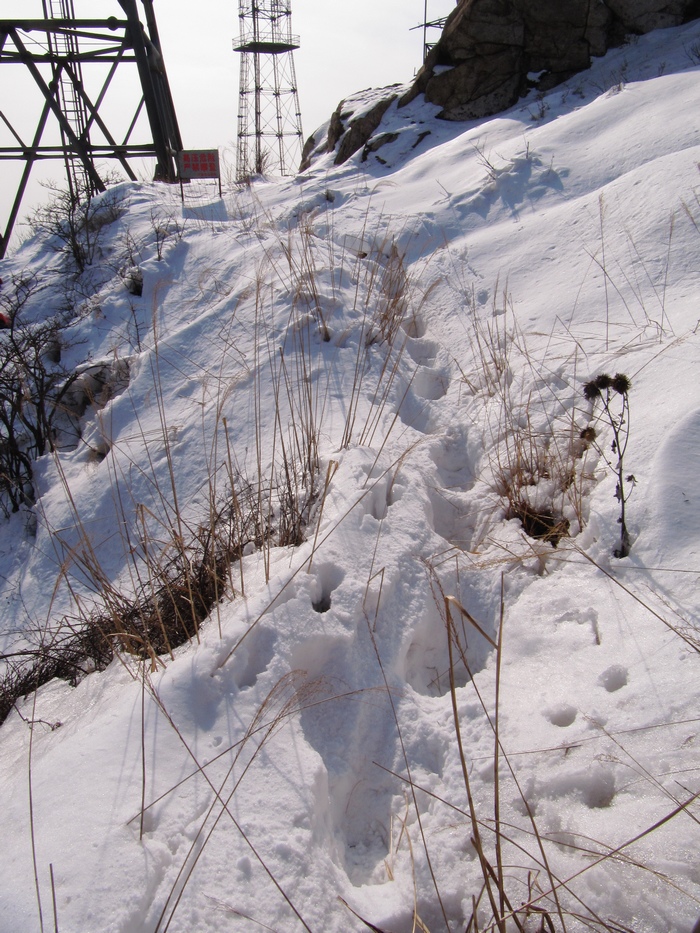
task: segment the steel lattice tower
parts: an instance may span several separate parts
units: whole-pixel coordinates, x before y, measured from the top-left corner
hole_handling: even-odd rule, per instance
[[[132,181],[138,176],[130,164],[133,159],[155,158],[155,179],[175,182],[177,175],[175,157],[182,144],[160,46],[152,0],[140,0],[145,23],[141,22],[137,0],[115,0],[112,16],[105,16],[105,3],[97,4],[103,16],[94,18],[76,17],[74,0],[40,0],[44,18],[0,20],[0,64],[14,65],[33,86],[35,98],[19,108],[15,106],[13,88],[9,83],[0,111],[0,161],[22,161],[24,166],[4,233],[0,238],[0,258],[4,255],[34,165],[45,160],[63,160],[71,197],[79,200],[106,189],[100,162],[115,162]],[[129,80],[129,68],[138,74],[137,81]],[[33,126],[26,121],[36,114]]]
[[[269,171],[283,175],[293,174],[300,159],[303,136],[293,53],[299,46],[299,38],[291,33],[291,0],[240,0],[239,12],[240,36],[234,43],[234,50],[241,53],[236,177],[240,180]]]

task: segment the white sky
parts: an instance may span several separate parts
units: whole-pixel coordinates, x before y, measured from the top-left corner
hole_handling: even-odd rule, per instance
[[[362,88],[409,81],[420,64],[422,56],[422,30],[408,31],[423,20],[424,0],[321,0],[293,0],[292,27],[301,38],[301,48],[294,54],[305,134],[309,135],[328,117],[341,98]],[[188,12],[193,6],[186,0],[170,0],[154,4],[170,79],[184,135],[215,132],[218,143],[234,138],[237,106],[239,56],[232,52],[232,39],[238,32],[238,3],[232,0],[201,0],[197,8],[200,12],[199,24],[191,24]],[[429,16],[439,16],[453,8],[455,0],[429,0]],[[207,79],[216,90],[205,103],[198,96],[191,84]]]
[[[423,21],[425,0],[293,0],[292,28],[301,38],[301,47],[294,55],[305,139],[327,119],[342,98],[364,88],[410,81],[422,60],[423,29],[410,30]],[[187,0],[155,0],[154,7],[176,110],[185,148],[235,148],[240,56],[232,50],[232,41],[238,32],[238,0],[200,0],[196,5]],[[30,138],[42,103],[30,79],[26,91],[20,90],[19,72],[25,69],[6,65],[0,76],[0,110],[21,106],[26,110],[25,135]],[[0,225],[3,231],[21,167],[19,163],[0,163]],[[42,0],[0,0],[0,18],[42,18]],[[117,0],[73,0],[77,16],[122,16]],[[428,0],[429,19],[445,15],[455,6],[455,0]],[[63,168],[55,161],[35,170],[34,175],[61,180]],[[23,203],[22,218],[35,201],[46,198],[35,180]]]

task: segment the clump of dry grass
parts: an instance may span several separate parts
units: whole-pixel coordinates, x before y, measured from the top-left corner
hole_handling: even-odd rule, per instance
[[[518,327],[511,299],[506,288],[500,294],[496,286],[490,317],[480,316],[473,303],[470,312],[471,336],[476,364],[473,372],[462,374],[473,394],[484,398],[484,408],[489,440],[489,469],[493,488],[503,505],[506,519],[518,519],[528,537],[545,541],[556,547],[563,538],[576,535],[586,523],[586,497],[593,478],[587,452],[590,446],[580,428],[576,392],[562,379],[560,366],[545,356],[540,360],[534,355]],[[576,372],[576,358],[566,360]]]
[[[173,656],[174,649],[199,635],[200,628],[222,598],[244,592],[243,555],[262,550],[268,574],[272,547],[298,547],[305,539],[317,497],[319,411],[322,405],[311,391],[309,342],[302,328],[294,329],[288,350],[291,366],[283,351],[268,358],[278,408],[271,451],[264,448],[261,424],[257,423],[257,476],[249,480],[239,466],[230,443],[223,399],[217,405],[215,422],[225,437],[224,463],[215,465],[215,449],[220,431],[216,431],[212,446],[211,469],[204,484],[209,513],[199,522],[186,517],[178,502],[175,462],[161,385],[158,337],[154,329],[154,393],[161,423],[160,437],[151,438],[141,429],[141,438],[148,462],[153,465],[152,446],[165,453],[167,468],[164,484],[153,471],[149,484],[154,497],[149,507],[137,501],[124,479],[130,468],[142,473],[143,467],[116,443],[108,448],[106,455],[115,504],[119,514],[118,531],[127,560],[126,580],[113,581],[105,571],[89,531],[84,526],[57,451],[53,459],[74,519],[69,530],[49,529],[60,566],[60,577],[71,595],[75,611],[61,620],[50,643],[28,648],[21,656],[1,657],[6,665],[0,681],[0,721],[5,718],[16,701],[58,676],[75,686],[89,672],[103,670],[115,656],[126,655],[149,659],[154,670],[163,655]],[[261,366],[254,388],[259,393],[263,377]],[[118,468],[111,453],[127,458]],[[267,340],[261,323],[261,347]],[[238,565],[237,582],[232,571]]]
[[[244,518],[237,501],[228,503],[216,513],[214,520],[193,529],[186,542],[172,531],[169,546],[160,551],[147,537],[145,520],[141,544],[142,560],[133,568],[139,582],[136,592],[130,593],[107,580],[98,563],[94,552],[83,539],[82,547],[72,549],[73,564],[91,584],[97,595],[90,606],[79,597],[65,567],[64,575],[75,595],[76,614],[62,619],[56,634],[36,647],[30,647],[12,655],[0,656],[6,667],[0,681],[0,723],[6,718],[16,701],[57,677],[75,686],[90,672],[104,670],[118,652],[149,659],[154,667],[160,655],[172,655],[175,649],[198,635],[200,627],[226,592],[233,593],[231,565],[242,558],[244,550],[250,543],[262,545],[261,534],[255,508],[248,508]]]
[[[51,649],[33,647],[5,668],[4,688],[6,714],[16,699],[59,675],[76,684],[88,671],[103,669],[116,654],[149,659],[153,667],[187,640],[199,637],[199,630],[224,595],[245,594],[244,555],[259,551],[268,580],[272,547],[297,547],[305,540],[321,495],[319,438],[324,427],[328,381],[317,378],[322,345],[330,340],[333,312],[339,299],[342,277],[357,276],[356,306],[364,311],[358,376],[361,383],[369,347],[381,342],[389,359],[401,326],[411,312],[402,253],[383,239],[375,245],[372,260],[344,252],[336,258],[332,239],[320,241],[306,221],[285,241],[265,247],[266,261],[237,302],[254,302],[255,350],[246,366],[252,375],[255,444],[251,462],[239,463],[226,418],[231,392],[224,362],[233,355],[242,359],[232,327],[219,335],[220,364],[213,430],[203,428],[203,442],[210,455],[203,490],[209,512],[196,521],[186,516],[178,499],[175,460],[160,373],[168,364],[158,331],[160,288],[154,289],[151,335],[141,338],[142,353],[148,352],[160,429],[154,433],[142,428],[139,413],[134,411],[137,429],[128,446],[109,442],[103,454],[118,515],[117,530],[127,562],[121,581],[114,581],[102,567],[99,551],[82,522],[58,453],[53,459],[73,517],[72,529],[51,529],[43,516],[57,555],[60,577],[72,598],[74,610],[57,625],[67,637],[55,640]],[[382,366],[373,408],[384,406],[397,366]],[[127,480],[131,472],[147,477],[153,500],[138,502]],[[281,335],[271,305],[277,292],[289,298],[288,323]],[[146,465],[130,452],[140,433]],[[268,414],[270,384],[275,405],[272,425],[263,423]],[[164,454],[167,465],[166,475],[157,476],[154,464]],[[387,374],[388,387],[380,395],[379,385]],[[211,300],[220,300],[220,290],[215,288]],[[353,268],[343,268],[351,255]],[[211,297],[202,290],[203,304]]]

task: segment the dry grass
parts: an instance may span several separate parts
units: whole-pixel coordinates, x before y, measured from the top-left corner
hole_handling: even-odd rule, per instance
[[[242,301],[255,302],[255,356],[250,362],[256,440],[250,461],[239,462],[226,416],[231,396],[223,357],[240,353],[231,333],[222,340],[213,430],[202,432],[208,458],[204,510],[195,518],[186,514],[178,498],[176,454],[171,449],[154,308],[153,378],[161,426],[155,441],[142,429],[142,446],[163,448],[168,463],[164,481],[152,472],[153,504],[139,504],[124,480],[128,470],[109,459],[114,493],[126,529],[123,546],[130,559],[124,582],[110,580],[73,503],[77,545],[55,533],[63,582],[74,595],[75,616],[64,620],[54,641],[7,662],[6,682],[0,683],[0,717],[21,697],[56,675],[74,684],[89,671],[102,669],[113,657],[145,659],[137,667],[145,697],[155,703],[192,763],[191,774],[164,792],[167,797],[195,776],[207,784],[209,801],[157,919],[156,933],[167,933],[209,842],[221,826],[231,824],[302,928],[310,929],[291,892],[285,890],[236,816],[236,794],[278,731],[307,707],[336,700],[326,684],[294,670],[271,689],[239,741],[216,756],[231,755],[231,766],[218,783],[194,753],[153,686],[151,672],[210,622],[221,599],[246,594],[244,555],[258,551],[269,582],[273,548],[298,547],[315,528],[309,559],[288,578],[311,568],[315,553],[372,490],[367,486],[329,532],[319,535],[323,509],[335,469],[334,460],[321,473],[330,381],[313,377],[330,345],[343,342],[336,320],[342,278],[349,277],[357,284],[351,312],[357,315],[356,360],[340,445],[386,443],[396,419],[386,422],[404,373],[404,347],[434,286],[423,287],[393,239],[367,239],[373,244],[367,255],[339,253],[331,241],[319,245],[310,225],[301,225],[297,237],[289,237],[267,255],[267,272],[258,271]],[[625,928],[597,913],[580,895],[579,877],[608,862],[673,883],[630,856],[634,844],[689,810],[697,794],[672,801],[665,817],[617,846],[577,836],[565,844],[585,863],[575,875],[559,875],[553,856],[565,843],[542,831],[520,781],[517,762],[504,743],[500,721],[501,669],[507,609],[503,588],[492,635],[453,594],[444,566],[431,568],[431,580],[444,627],[449,660],[449,700],[464,794],[459,801],[445,799],[414,780],[414,767],[403,741],[399,699],[384,668],[375,637],[384,579],[379,534],[366,587],[379,580],[379,598],[367,625],[403,755],[405,774],[393,776],[406,793],[406,812],[392,847],[415,845],[408,833],[408,812],[413,810],[437,905],[434,914],[451,927],[433,854],[437,846],[424,825],[419,795],[451,810],[460,819],[467,845],[475,850],[480,875],[464,933],[566,931],[570,926],[619,933]],[[527,535],[556,546],[585,526],[587,494],[594,478],[580,430],[575,386],[562,386],[546,355],[536,359],[517,327],[507,289],[498,295],[489,319],[471,315],[475,367],[464,375],[465,385],[486,404],[491,449],[490,481],[507,518],[519,518]],[[493,741],[491,798],[477,791],[460,713],[461,689],[473,690]],[[472,675],[466,644],[472,634],[487,641],[494,656],[494,697],[484,697]],[[275,328],[271,282],[289,295],[289,315],[282,340]],[[276,593],[220,662],[225,666],[282,592]],[[265,386],[272,385],[274,425],[270,443],[264,420]],[[518,799],[526,818],[517,825],[507,819],[505,800]],[[160,799],[148,801],[145,755],[139,821]],[[413,929],[427,933],[414,885]],[[683,637],[683,628],[653,610],[672,633]],[[384,932],[345,905],[359,922],[376,933]],[[661,330],[666,325],[664,297],[660,294]],[[470,678],[467,689],[457,686],[465,670]],[[385,472],[394,474],[405,452]],[[63,476],[66,498],[71,499],[70,485]],[[93,599],[83,595],[86,580]]]
[[[0,681],[0,724],[7,718],[18,699],[29,695],[54,678],[61,679],[74,686],[92,671],[104,670],[113,657],[113,651],[109,641],[98,628],[89,626],[74,630],[65,626],[44,644],[17,652],[0,655],[0,660],[6,664]]]
[[[527,536],[547,542],[556,547],[563,538],[577,535],[586,524],[587,496],[593,483],[595,462],[591,463],[588,453],[590,445],[581,435],[587,420],[579,409],[576,395],[577,347],[566,361],[574,372],[574,385],[562,384],[561,363],[554,370],[547,346],[539,358],[530,349],[525,336],[520,330],[507,288],[500,292],[496,285],[491,315],[485,318],[479,315],[472,304],[469,320],[471,341],[477,367],[462,376],[472,393],[483,399],[488,436],[490,482],[503,506],[505,517],[519,519]]]
[[[62,581],[73,599],[74,611],[61,620],[54,634],[18,654],[2,657],[5,667],[0,684],[0,722],[18,701],[56,676],[75,686],[88,672],[104,669],[116,655],[149,659],[152,670],[198,633],[224,596],[245,595],[244,554],[261,551],[268,580],[272,548],[300,546],[323,504],[331,476],[329,464],[325,485],[319,481],[319,437],[323,433],[329,383],[312,377],[319,361],[316,334],[327,344],[343,278],[357,281],[353,311],[361,313],[356,366],[343,441],[347,447],[357,430],[359,443],[373,442],[400,369],[406,334],[415,329],[415,319],[431,290],[420,297],[391,236],[367,234],[369,255],[343,250],[339,256],[331,238],[320,244],[308,222],[266,254],[266,274],[258,273],[247,296],[255,306],[255,357],[252,362],[256,442],[252,467],[239,462],[231,440],[226,413],[231,398],[223,361],[239,353],[232,326],[222,334],[213,432],[203,427],[203,441],[210,454],[205,493],[207,514],[187,518],[178,500],[177,469],[162,384],[163,357],[159,329],[159,288],[154,291],[151,334],[141,334],[138,346],[149,355],[160,428],[155,437],[142,427],[138,410],[134,414],[147,467],[135,460],[127,447],[107,445],[99,460],[106,459],[124,555],[128,555],[124,580],[111,580],[80,516],[58,454],[53,459],[73,516],[74,535],[54,528],[52,538]],[[292,297],[286,336],[278,346],[268,305],[273,291],[282,287]],[[263,386],[273,386],[275,410],[271,447],[263,435]],[[151,504],[136,501],[128,480],[132,471],[144,478],[150,465]],[[158,259],[173,225],[154,214],[152,219]],[[366,414],[358,403],[372,372],[376,376]],[[167,463],[164,484],[153,466],[156,451],[164,453]],[[202,284],[202,301],[219,300],[221,291]],[[272,223],[263,214],[252,220],[261,228]],[[369,356],[380,351],[378,367]]]

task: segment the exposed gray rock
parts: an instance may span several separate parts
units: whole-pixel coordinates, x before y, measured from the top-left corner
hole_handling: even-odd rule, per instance
[[[630,32],[645,33],[658,28],[665,28],[678,25],[683,22],[689,9],[693,5],[685,0],[606,0],[607,6]]]
[[[430,77],[425,86],[425,100],[442,107],[441,117],[452,120],[461,120],[478,118],[486,112],[495,113],[506,108],[517,99],[522,89],[521,64],[522,52],[515,47],[506,47],[489,55],[478,54],[449,70]]]
[[[342,101],[331,117],[325,140],[316,141],[315,137],[310,137],[304,147],[299,171],[307,169],[316,157],[332,151],[337,148],[334,164],[338,165],[343,163],[365,145],[379,125],[387,109],[396,99],[398,94],[389,87],[378,92],[376,102],[360,113],[356,113],[352,101]]]
[[[522,93],[532,84],[527,75],[537,73],[540,89],[549,89],[577,72],[589,68],[592,56],[600,56],[631,33],[644,33],[657,28],[675,26],[699,14],[697,0],[535,0],[461,0],[448,19],[439,41],[431,51],[410,90],[398,103],[401,107],[423,92],[426,100],[442,107],[439,117],[450,120],[473,119],[491,115],[514,104]]]
[[[353,119],[349,126],[340,139],[334,164],[338,165],[343,163],[362,147],[372,135],[379,125],[386,111],[397,97],[395,93],[377,102],[368,112]]]
[[[532,86],[545,91],[590,66],[592,58],[623,42],[626,36],[677,25],[700,16],[700,0],[460,0],[448,18],[438,43],[433,47],[410,89],[399,100],[399,108],[423,93],[427,101],[441,107],[438,117],[448,120],[480,119],[509,108]],[[301,170],[308,168],[316,156],[336,150],[335,164],[340,164],[364,146],[363,158],[388,141],[383,134],[372,140],[384,114],[397,95],[384,88],[370,108],[356,114],[351,101],[343,101],[332,116],[325,141],[311,138],[304,148]]]
[[[362,156],[362,162],[366,161],[370,153],[376,153],[380,148],[397,140],[400,135],[397,133],[384,133],[369,139],[365,144]]]

